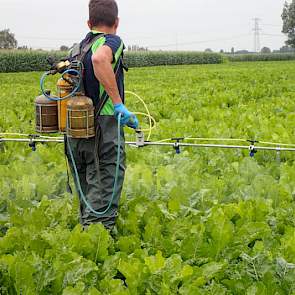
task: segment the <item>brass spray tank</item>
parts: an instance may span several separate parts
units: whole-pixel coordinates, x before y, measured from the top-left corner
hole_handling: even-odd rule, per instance
[[[94,112],[94,108],[92,100],[84,95],[83,90],[83,83],[82,78],[83,66],[81,62],[71,62],[67,60],[63,60],[57,63],[52,63],[51,71],[45,72],[41,79],[41,88],[43,95],[38,97],[35,102],[36,110],[36,131],[40,133],[61,132],[72,138],[90,138],[95,136]],[[50,95],[50,91],[44,89],[44,80],[50,75],[54,75],[58,73],[62,74],[62,76],[57,82],[57,90],[58,96],[55,97]]]

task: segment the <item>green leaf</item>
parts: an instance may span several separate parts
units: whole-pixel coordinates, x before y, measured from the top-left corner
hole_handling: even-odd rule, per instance
[[[141,294],[145,288],[145,281],[147,280],[148,276],[148,271],[147,266],[140,261],[139,259],[130,257],[126,260],[120,260],[117,268],[120,272],[126,279],[126,281],[128,288],[132,294]]]
[[[208,233],[210,241],[208,246],[209,246],[208,250],[212,258],[217,258],[224,249],[229,246],[233,238],[234,228],[232,223],[224,213],[224,211],[220,208],[213,208],[206,224],[206,232]]]
[[[120,251],[130,254],[134,252],[137,248],[140,248],[141,244],[141,242],[139,238],[135,235],[131,235],[129,236],[123,236],[119,237],[118,241],[117,241],[116,245]]]
[[[165,260],[162,255],[162,252],[160,251],[158,251],[156,255],[145,258],[145,263],[149,268],[150,272],[154,274],[154,273],[158,272],[163,268],[165,264]]]
[[[96,262],[102,262],[107,258],[108,254],[108,250],[111,245],[111,239],[109,233],[102,224],[91,224],[85,232],[80,225],[76,226],[71,235],[69,240],[69,244],[72,245],[72,250],[82,255],[86,258],[88,258]]]
[[[206,279],[208,281],[212,279],[217,277],[219,274],[223,273],[227,266],[227,263],[223,263],[211,262],[201,267],[201,270],[203,275]]]
[[[252,285],[252,286],[247,289],[246,294],[247,295],[268,295],[267,290],[263,283],[259,282]]]

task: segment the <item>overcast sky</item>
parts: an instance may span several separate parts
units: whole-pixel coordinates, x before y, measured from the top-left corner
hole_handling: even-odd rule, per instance
[[[228,50],[234,46],[236,50],[241,49],[253,50],[254,46],[253,18],[257,17],[261,19],[260,24],[261,30],[261,45],[277,49],[283,45],[285,38],[281,33],[282,22],[281,17],[284,0],[153,0],[118,0],[121,22],[118,34],[122,37],[126,45],[136,44],[154,49],[181,50],[203,50],[207,48],[211,48],[216,51],[221,49]],[[88,0],[0,0],[0,30],[8,28],[15,34],[20,45],[27,45],[34,48],[56,49],[63,45],[70,46],[81,39],[88,31],[86,23],[88,16]]]

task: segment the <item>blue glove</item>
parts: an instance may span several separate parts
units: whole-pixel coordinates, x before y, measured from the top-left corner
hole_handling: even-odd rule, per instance
[[[119,115],[120,113],[121,115],[121,121],[120,119],[121,126],[127,126],[137,130],[138,126],[138,120],[134,114],[128,111],[128,110],[123,103],[119,103],[121,104],[116,104],[114,105],[115,111],[115,116],[118,121]]]
[[[133,129],[138,129],[139,122],[137,118],[134,114],[132,114],[130,119],[128,123],[127,122],[127,126]]]

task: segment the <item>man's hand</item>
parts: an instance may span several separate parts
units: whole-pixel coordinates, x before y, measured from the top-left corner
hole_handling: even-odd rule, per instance
[[[119,103],[121,104],[116,104],[114,105],[115,111],[115,116],[118,121],[119,114],[121,114],[121,121],[120,119],[121,126],[126,126],[126,125],[131,128],[136,129],[138,128],[139,123],[137,118],[133,113],[129,112],[127,108],[125,107],[123,103]]]

